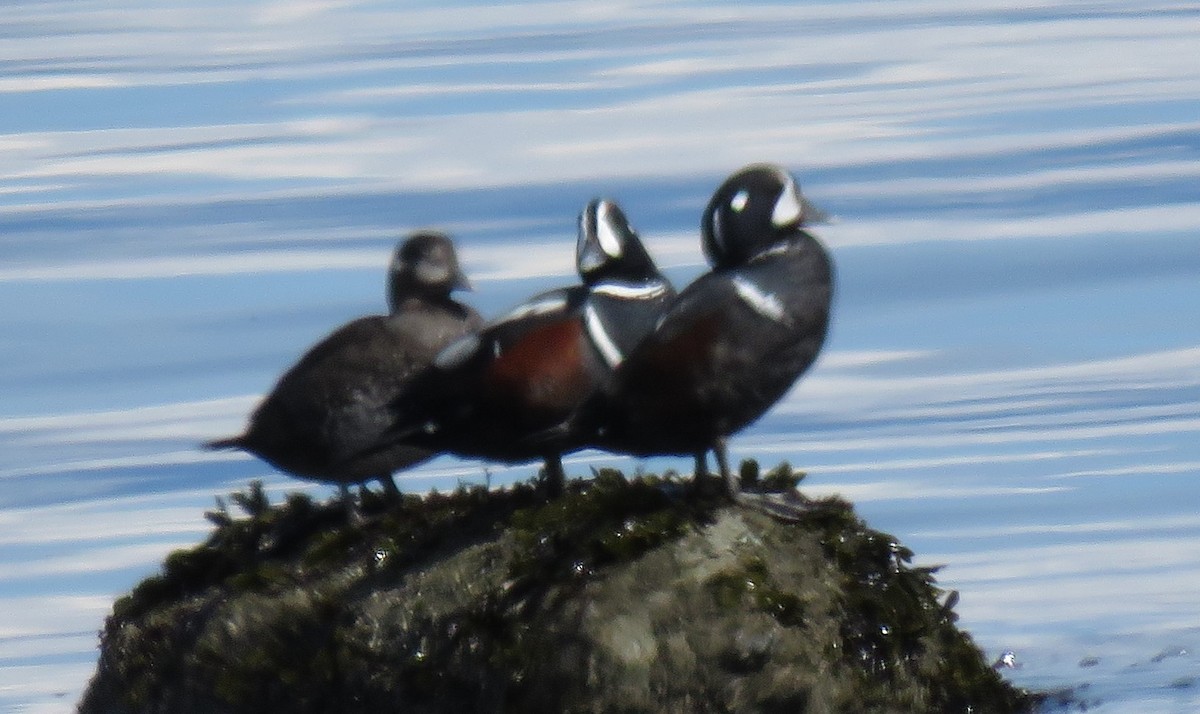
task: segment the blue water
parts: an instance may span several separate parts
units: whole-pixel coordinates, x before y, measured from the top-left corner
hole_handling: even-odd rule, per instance
[[[455,234],[477,290],[469,299],[490,316],[535,291],[573,282],[574,215],[595,194],[619,199],[669,275],[681,285],[705,269],[697,238],[699,212],[722,177],[749,161],[772,160],[795,170],[807,194],[839,219],[818,230],[839,266],[835,319],[828,349],[807,377],[766,418],[733,441],[733,456],[789,461],[808,472],[807,492],[845,494],[876,527],[896,534],[961,595],[961,620],[991,658],[1011,649],[1018,665],[1004,674],[1024,686],[1074,689],[1092,712],[1200,711],[1200,190],[1200,80],[1190,59],[1200,50],[1200,4],[1183,2],[911,3],[567,3],[189,2],[117,3],[12,2],[0,9],[0,618],[0,712],[70,712],[95,666],[97,634],[114,598],[154,570],[167,552],[200,539],[213,498],[261,477],[274,497],[297,488],[325,498],[329,488],[293,481],[248,458],[198,452],[196,442],[236,431],[256,400],[306,347],[346,319],[383,310],[383,270],[395,239],[411,228],[437,225]],[[398,479],[407,491],[484,481],[482,464],[443,458]],[[630,462],[590,452],[568,460],[569,472],[603,460]],[[530,477],[531,467],[491,468],[498,482]],[[663,458],[645,466],[689,466]]]

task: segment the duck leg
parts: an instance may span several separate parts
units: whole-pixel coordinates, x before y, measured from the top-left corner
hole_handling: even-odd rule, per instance
[[[556,497],[562,494],[565,482],[565,473],[562,465],[561,454],[557,453],[544,455],[544,467],[542,471],[542,482],[547,494],[551,497]]]
[[[394,503],[399,502],[402,498],[401,493],[397,486],[391,473],[385,473],[376,477],[382,486],[388,499]]]
[[[714,441],[712,448],[716,457],[724,484],[731,499],[740,507],[758,511],[783,521],[796,522],[802,519],[807,511],[802,504],[793,500],[782,494],[748,492],[742,490],[739,476],[731,472],[728,465],[727,450],[727,438],[720,437]]]
[[[727,448],[727,439],[724,437],[719,437],[712,443],[712,448],[718,467],[719,475],[727,490],[730,496],[735,498],[740,491],[740,485],[737,479],[731,472],[728,465]]]
[[[712,480],[713,474],[709,471],[707,457],[708,448],[695,452],[694,457],[695,466],[692,484],[692,488],[696,494],[702,494],[709,493],[713,487]],[[720,470],[721,462],[721,457],[718,453],[717,461],[718,471]],[[717,454],[714,447],[714,454]]]
[[[350,484],[346,482],[339,482],[338,486],[339,492],[339,500],[344,511],[347,524],[354,524],[360,521],[361,516],[356,505],[354,497],[350,489]]]

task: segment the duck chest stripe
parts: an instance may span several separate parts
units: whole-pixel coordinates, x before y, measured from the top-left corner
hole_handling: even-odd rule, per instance
[[[771,320],[785,324],[789,322],[784,306],[775,295],[763,292],[759,287],[752,282],[739,276],[733,278],[732,283],[739,297],[756,312]]]
[[[623,355],[618,347],[606,330],[600,318],[593,305],[589,303],[584,309],[584,321],[590,339],[600,352],[606,363],[611,369],[615,369],[623,360]]]

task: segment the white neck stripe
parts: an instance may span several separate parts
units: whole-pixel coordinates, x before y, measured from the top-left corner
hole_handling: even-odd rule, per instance
[[[556,296],[520,305],[495,322],[498,323],[514,321],[527,317],[539,315],[557,311],[563,309],[567,303],[567,299],[562,296]]]
[[[787,241],[780,241],[756,253],[750,257],[749,261],[754,261],[776,255],[784,254],[790,252],[793,247],[791,243]]]
[[[660,296],[666,292],[667,286],[661,282],[655,282],[643,285],[634,285],[619,283],[606,282],[591,286],[590,292],[616,298],[646,299]]]

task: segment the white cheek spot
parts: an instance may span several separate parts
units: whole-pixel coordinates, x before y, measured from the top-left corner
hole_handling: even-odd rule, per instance
[[[731,198],[729,205],[735,212],[739,212],[743,211],[749,200],[749,193],[744,189],[739,191]]]
[[[801,219],[803,210],[799,195],[798,189],[793,179],[789,178],[785,185],[783,190],[776,202],[772,214],[772,224],[777,228],[796,223]]]
[[[739,276],[732,279],[735,290],[740,298],[757,313],[776,322],[786,324],[790,323],[783,305],[776,295],[764,292],[756,285],[743,277]]]
[[[623,356],[619,348],[609,335],[593,306],[589,303],[584,310],[585,325],[589,336],[601,354],[608,366],[613,370],[623,362]]]
[[[450,270],[448,266],[442,263],[438,263],[427,261],[420,261],[415,265],[414,274],[419,282],[426,285],[436,285],[444,283],[450,279]]]
[[[619,258],[622,254],[622,242],[616,230],[613,226],[608,203],[601,203],[598,210],[596,220],[596,227],[597,237],[601,247],[610,258]]]

